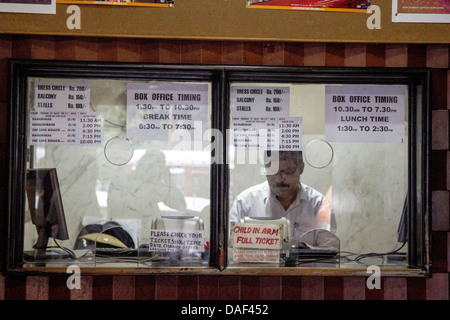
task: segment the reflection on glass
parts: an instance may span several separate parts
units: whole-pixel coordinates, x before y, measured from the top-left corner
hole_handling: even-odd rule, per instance
[[[32,162],[36,168],[57,168],[67,224],[69,239],[60,242],[66,247],[73,249],[78,255],[87,259],[86,251],[96,249],[128,249],[134,252],[126,254],[139,262],[165,252],[164,250],[150,250],[151,233],[154,219],[164,217],[196,217],[203,220],[202,245],[195,247],[203,265],[208,264],[210,217],[210,143],[208,135],[199,134],[205,141],[188,140],[190,133],[171,131],[173,137],[184,137],[184,141],[165,138],[156,139],[150,129],[137,139],[127,138],[127,116],[130,106],[127,96],[127,81],[105,80],[83,81],[90,89],[89,111],[101,114],[104,120],[101,144],[87,146],[63,143],[57,144],[33,144]],[[210,83],[200,83],[203,89],[201,105],[195,101],[185,105],[164,105],[165,110],[153,110],[141,108],[144,104],[135,107],[134,112],[169,119],[173,113],[177,115],[177,125],[182,126],[189,117],[190,112],[198,106],[205,119],[197,128],[205,130],[210,129]],[[30,219],[30,213],[26,212],[24,251],[31,250],[36,240],[36,233]],[[176,241],[180,246],[168,248],[173,257],[185,249],[192,251],[192,247],[182,239],[169,236],[165,241]],[[34,111],[35,93],[33,89],[40,79],[29,79],[28,109]],[[183,88],[189,85],[196,89],[197,83],[179,85],[166,82],[161,85]],[[50,79],[51,82],[72,83],[80,80]],[[175,262],[192,263],[192,259],[186,262],[180,258]],[[180,231],[175,227],[164,231]],[[192,92],[183,92],[189,99]],[[161,244],[164,239],[160,237]]]
[[[245,216],[254,217],[288,218],[291,222],[293,245],[297,245],[312,230],[326,230],[337,237],[340,251],[355,254],[370,252],[390,252],[400,246],[397,240],[397,230],[401,217],[408,185],[408,127],[407,101],[401,103],[395,99],[396,106],[401,112],[396,113],[397,118],[404,113],[404,119],[397,120],[399,133],[405,139],[389,140],[377,142],[361,142],[361,137],[344,141],[328,141],[325,136],[326,112],[324,99],[327,85],[323,84],[289,84],[289,117],[301,118],[301,149],[303,153],[303,162],[296,161],[294,157],[287,159],[281,156],[277,165],[277,171],[267,175],[260,168],[268,165],[263,159],[257,162],[239,161],[238,152],[246,153],[249,160],[256,151],[250,149],[238,150],[231,140],[228,148],[233,156],[230,167],[230,221],[238,221]],[[351,112],[362,112],[361,108],[357,109],[348,99],[334,109],[341,112],[349,111],[349,115],[340,120],[365,121],[364,117],[352,117]],[[273,87],[278,84],[233,83],[236,88]],[[266,108],[273,100],[270,96],[266,105],[251,105],[256,118],[259,111]],[[357,134],[356,130],[367,130],[368,124],[352,123],[353,134]],[[392,92],[405,92],[404,96],[407,100],[406,87],[392,89]],[[383,87],[373,86],[369,88],[378,94],[383,91]],[[377,100],[392,104],[393,99],[382,97]],[[382,118],[372,118],[376,120],[385,121],[390,114],[381,114]],[[370,130],[384,128],[384,124],[370,127]],[[236,118],[232,110],[231,120],[232,126]],[[366,92],[359,100],[368,101]],[[394,113],[390,108],[376,109]],[[261,118],[259,122],[272,123]],[[339,129],[349,129],[350,125]],[[353,89],[358,92],[357,84]],[[293,136],[284,135],[286,139]]]

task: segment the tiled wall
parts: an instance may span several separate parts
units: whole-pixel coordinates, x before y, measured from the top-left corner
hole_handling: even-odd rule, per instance
[[[6,58],[16,58],[167,63],[262,65],[335,66],[364,67],[433,67],[431,176],[432,200],[432,249],[433,275],[431,279],[417,278],[382,278],[381,289],[367,289],[365,277],[345,277],[251,276],[231,276],[161,275],[139,276],[124,275],[116,276],[82,276],[81,290],[68,290],[66,286],[67,275],[55,276],[7,276],[0,274],[0,299],[137,299],[189,299],[348,299],[449,299],[450,247],[449,208],[450,173],[449,128],[450,88],[450,45],[329,43],[235,42],[106,38],[0,35],[0,169],[0,203],[3,222],[6,190],[6,152],[7,132],[6,125],[7,67]]]

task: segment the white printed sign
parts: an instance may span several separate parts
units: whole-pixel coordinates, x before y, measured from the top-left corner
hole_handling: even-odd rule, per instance
[[[235,248],[247,248],[270,249],[275,249],[282,250],[282,243],[283,225],[248,223],[243,223],[231,222],[231,238],[230,247]]]
[[[208,116],[208,84],[160,83],[128,83],[127,88],[127,137],[131,139],[144,141],[147,140],[160,140],[165,141],[170,140],[172,136],[188,138],[192,141],[197,140],[202,140],[203,131],[207,130]]]
[[[336,142],[404,142],[405,136],[405,87],[401,86],[389,86],[385,85],[381,86],[373,85],[364,86],[354,85],[347,85],[343,86],[326,86],[325,91],[325,139],[329,141]]]
[[[90,98],[90,86],[86,83],[79,83],[65,82],[53,80],[44,80],[35,82],[34,89],[34,98],[33,111],[40,111],[52,112],[78,111],[85,112],[89,110]]]
[[[258,117],[252,118],[242,118],[233,123],[233,129],[232,131],[234,144],[236,148],[245,149],[269,149],[274,150],[278,149],[279,135],[277,129],[277,118],[262,118]]]
[[[236,148],[243,149],[301,150],[302,117],[290,117],[290,87],[264,86],[249,86],[241,85],[231,87],[231,109],[232,117],[233,141]]]
[[[283,117],[289,117],[290,113],[290,87],[258,86],[233,86],[231,89],[231,111],[234,122],[238,121],[241,118],[249,118],[260,117],[264,118]]]
[[[168,252],[173,251],[190,253],[197,252],[205,252],[205,240],[204,231],[197,231],[161,230],[153,229],[150,230],[149,251],[164,252]]]
[[[279,145],[279,150],[296,151],[302,151],[302,117],[290,117],[288,118],[282,118],[278,119],[278,127],[280,136]]]
[[[254,249],[242,249],[234,248],[232,254],[233,252],[233,261],[245,263],[248,262],[272,263],[280,263],[280,250],[276,250]]]
[[[270,224],[246,223],[231,222],[231,228],[230,247],[233,248],[233,260],[236,262],[254,262],[277,263],[279,262],[280,254],[282,247],[283,231],[284,225]]]
[[[233,123],[233,139],[235,147],[241,149],[260,149],[300,151],[302,150],[302,117],[266,118],[256,117],[254,118],[242,118]]]
[[[72,112],[30,112],[29,141],[31,145],[71,145],[98,146],[102,145],[103,137],[103,131],[104,123],[102,114],[93,112],[84,113]]]

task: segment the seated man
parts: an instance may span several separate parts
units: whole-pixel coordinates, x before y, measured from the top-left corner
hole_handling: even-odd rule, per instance
[[[300,242],[305,242],[312,246],[329,246],[330,239],[326,236],[311,236],[319,234],[315,232],[307,232],[318,229],[327,230],[333,241],[337,238],[328,231],[332,231],[331,222],[331,206],[322,193],[300,182],[300,177],[304,169],[304,164],[301,151],[279,151],[276,157],[272,155],[270,162],[266,164],[266,168],[279,168],[275,174],[266,173],[267,181],[247,189],[237,196],[230,211],[230,221],[238,221],[244,217],[268,217],[275,219],[286,217],[290,222],[292,232],[293,246]]]

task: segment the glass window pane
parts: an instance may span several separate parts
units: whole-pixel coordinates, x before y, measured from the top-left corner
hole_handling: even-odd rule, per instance
[[[24,246],[25,254],[32,254],[40,231],[49,237],[48,245],[54,247],[55,243],[85,258],[78,261],[100,265],[120,261],[126,256],[130,265],[149,266],[188,264],[208,266],[208,248],[210,224],[210,153],[208,140],[202,134],[211,127],[211,84],[206,82],[145,81],[139,82],[120,80],[51,79],[29,78],[27,140],[30,151],[29,172],[37,172],[44,168],[56,169],[62,205],[59,215],[64,216],[68,231],[68,238],[52,240],[53,229],[63,227],[47,217],[49,210],[37,210],[38,203],[44,203],[37,193],[27,197]],[[66,253],[59,248],[46,249],[46,255]],[[45,183],[40,179],[41,192]],[[121,258],[114,261],[110,255]],[[29,199],[36,199],[34,205]]]
[[[287,218],[290,231],[288,239],[281,248],[281,258],[288,256],[292,246],[307,245],[311,250],[332,247],[342,254],[340,262],[352,263],[361,254],[376,252],[385,253],[401,248],[402,243],[398,242],[398,230],[408,190],[408,128],[407,87],[399,85],[351,85],[255,83],[235,83],[231,85],[230,102],[231,113],[230,160],[230,221],[250,224],[252,228],[264,220]],[[282,258],[275,259],[266,251],[257,250],[277,249],[269,245],[259,246],[262,241],[238,228],[233,231],[235,224],[231,224],[229,262],[264,261],[285,263]],[[263,149],[270,148],[281,150],[274,159],[275,152],[265,159]],[[302,162],[297,160],[285,151],[301,151]],[[271,129],[272,136],[268,138],[267,129]],[[272,172],[268,174],[263,168],[269,168]],[[250,221],[244,217],[260,218]],[[258,234],[261,239],[266,235]]]

